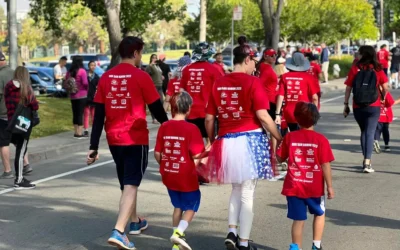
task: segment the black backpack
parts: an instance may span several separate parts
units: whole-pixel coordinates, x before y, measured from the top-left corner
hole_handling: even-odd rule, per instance
[[[355,104],[361,107],[366,107],[376,102],[378,98],[379,94],[377,86],[377,77],[375,71],[372,69],[363,69],[361,68],[353,81],[353,86],[352,90],[353,94],[353,99]]]

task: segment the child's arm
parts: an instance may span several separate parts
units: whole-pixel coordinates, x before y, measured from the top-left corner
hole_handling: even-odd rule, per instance
[[[161,153],[159,152],[154,152],[154,156],[158,164],[161,164]]]
[[[326,182],[328,195],[328,199],[333,199],[335,195],[334,196],[334,192],[332,184],[332,180],[331,167],[329,162],[322,164],[323,173],[325,182]]]

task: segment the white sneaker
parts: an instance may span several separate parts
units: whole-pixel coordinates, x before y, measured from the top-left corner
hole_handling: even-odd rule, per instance
[[[371,164],[367,165],[364,165],[363,170],[364,173],[372,173],[376,171],[372,168]]]
[[[374,151],[378,154],[380,154],[381,153],[381,149],[379,143],[379,141],[375,140],[374,143]]]

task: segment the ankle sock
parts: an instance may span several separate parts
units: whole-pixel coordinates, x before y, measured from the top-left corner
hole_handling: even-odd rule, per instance
[[[120,231],[117,229],[113,229],[122,235],[125,233]]]
[[[181,233],[184,233],[186,229],[187,229],[189,224],[188,223],[187,221],[183,220],[181,220],[177,228]]]
[[[249,244],[248,241],[240,241],[240,246],[248,247]]]
[[[228,234],[229,233],[233,233],[236,237],[237,235],[237,228],[229,228]]]
[[[321,246],[321,241],[319,241],[313,240],[313,244],[318,248],[322,247]]]

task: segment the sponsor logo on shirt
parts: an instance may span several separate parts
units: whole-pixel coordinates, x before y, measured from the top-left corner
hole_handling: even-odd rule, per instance
[[[180,148],[181,146],[182,145],[178,142],[175,142],[174,145],[175,148]]]
[[[226,109],[232,111],[237,109],[234,107],[227,107]]]
[[[294,83],[292,81],[288,81],[287,83],[288,85],[292,85]]]
[[[317,165],[315,165],[314,168],[314,170],[319,170],[319,166]]]
[[[197,75],[198,76],[202,76],[202,72],[198,72]]]
[[[195,72],[191,72],[190,74],[191,76],[195,76],[196,75]]]
[[[296,81],[295,84],[296,85],[300,85],[300,81]]]
[[[166,167],[169,167],[170,165],[169,161],[168,163],[167,161],[165,164]]]
[[[126,99],[122,99],[121,102],[122,105],[126,105]]]
[[[127,80],[125,79],[122,80],[122,85],[127,85]]]
[[[107,96],[107,98],[113,98],[113,95],[110,91]]]
[[[289,168],[294,170],[297,169],[298,169],[296,164],[294,163],[292,163],[292,164]]]
[[[221,105],[226,105],[226,101],[225,100],[221,100]]]
[[[297,86],[296,85],[295,90],[300,90],[300,88],[301,87]]]
[[[127,91],[127,87],[121,87],[120,91]]]
[[[111,87],[111,91],[113,91],[113,92],[117,91],[117,88],[115,87]]]
[[[300,163],[302,159],[299,157],[295,156],[295,162],[299,163],[299,161]]]
[[[302,155],[303,153],[301,149],[296,149],[295,151],[295,155]]]
[[[232,98],[237,99],[238,98],[238,94],[239,93],[235,92],[232,94]]]
[[[298,99],[298,95],[294,95],[293,99],[294,97],[294,99]]]
[[[221,93],[221,98],[226,98],[227,96],[228,95],[224,92]]]
[[[313,172],[307,172],[306,174],[306,178],[313,178]]]
[[[231,105],[238,105],[240,103],[237,101],[231,101]]]
[[[222,114],[222,118],[226,119],[230,117],[229,116],[228,114]]]
[[[112,80],[111,83],[113,85],[118,85],[118,81],[116,80]]]
[[[173,150],[173,154],[178,155],[182,154],[181,153],[181,151],[179,150]]]
[[[183,156],[180,158],[180,162],[185,162],[185,158]]]
[[[294,176],[299,177],[301,176],[301,172],[299,171],[298,171],[294,173]]]
[[[201,89],[201,86],[196,86],[196,89],[199,90]]]
[[[166,141],[164,145],[166,147],[170,147],[171,145],[172,144],[168,141]]]
[[[306,158],[306,162],[309,163],[314,163],[315,161],[315,159],[313,158]]]
[[[114,105],[117,104],[117,100],[112,100],[111,103],[112,104]]]
[[[308,165],[300,165],[300,168],[305,169],[309,169],[312,167]]]
[[[169,149],[165,149],[165,153],[168,154],[172,153],[171,152],[171,150]]]
[[[173,163],[173,167],[171,168],[178,169],[179,169],[180,166],[179,163]]]
[[[314,150],[312,149],[308,149],[307,151],[307,155],[312,156],[314,155]]]
[[[232,114],[234,118],[240,118],[240,113],[238,112],[233,112]]]
[[[125,95],[123,94],[116,94],[117,97],[121,97]]]
[[[290,86],[288,86],[287,89],[290,90],[293,88]]]
[[[126,98],[131,98],[129,91],[126,96]]]

